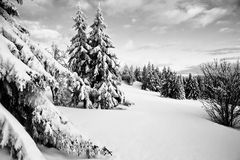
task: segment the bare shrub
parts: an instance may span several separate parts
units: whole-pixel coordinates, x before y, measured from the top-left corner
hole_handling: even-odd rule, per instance
[[[205,85],[204,93],[203,95],[205,100],[203,103],[205,109],[213,121],[226,126],[235,127],[240,127],[240,106],[239,108],[240,102],[240,66],[239,62],[235,63],[222,62],[214,61],[215,62],[202,65],[201,68],[204,75],[204,79]]]

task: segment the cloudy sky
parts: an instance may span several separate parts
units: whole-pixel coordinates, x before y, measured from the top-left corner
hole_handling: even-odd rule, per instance
[[[199,64],[217,59],[235,60],[240,58],[240,0],[101,0],[101,6],[103,11],[105,22],[108,26],[106,33],[108,33],[116,47],[114,50],[122,64],[142,65],[151,62],[159,66],[169,66],[178,71],[186,72],[187,71],[196,71]],[[21,16],[20,21],[30,30],[32,38],[40,44],[46,46],[50,46],[52,42],[57,43],[63,50],[68,45],[75,32],[72,28],[73,24],[72,18],[75,14],[77,5],[80,5],[87,16],[89,25],[92,24],[99,0],[25,0],[23,5],[18,7]]]

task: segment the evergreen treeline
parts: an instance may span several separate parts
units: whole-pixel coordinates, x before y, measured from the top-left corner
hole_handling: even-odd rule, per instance
[[[129,66],[125,65],[121,73],[121,76],[122,80],[126,81],[129,85],[132,85],[134,81],[135,83],[136,79],[136,77],[135,72],[133,66],[127,67]],[[138,80],[140,81],[140,79],[137,79]]]
[[[169,67],[165,67],[161,70],[156,66],[154,64],[148,63],[148,64],[143,66],[142,68],[140,67],[136,67],[134,68],[133,66],[129,67],[125,65],[121,73],[122,80],[127,82],[130,85],[132,85],[134,81],[138,80],[136,81],[142,82],[142,89],[144,90],[148,90],[152,91],[159,92],[161,96],[166,97],[177,99],[192,99],[196,100],[197,99],[202,98],[203,82],[203,77],[201,76],[193,76],[190,74],[186,77],[184,77],[171,70]]]
[[[125,66],[121,74],[122,76],[122,80],[125,80],[128,84],[132,85],[135,80],[142,82],[142,89],[147,90],[155,91],[160,93],[162,97],[167,97],[177,99],[192,99],[194,100],[201,99],[205,109],[213,121],[227,126],[236,127],[240,127],[240,107],[239,109],[240,101],[240,66],[239,62],[235,63],[221,62],[214,61],[216,62],[206,64],[201,67],[203,75],[194,76],[191,74],[183,77],[170,69],[165,67],[160,72],[159,68],[149,63],[142,68],[136,67],[132,72],[132,67]]]

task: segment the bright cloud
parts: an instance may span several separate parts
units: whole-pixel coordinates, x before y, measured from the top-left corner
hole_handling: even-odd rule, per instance
[[[77,4],[77,6],[84,10],[86,10],[90,8],[91,6],[88,2],[84,0],[80,0]],[[72,3],[73,7],[75,4],[76,3]]]
[[[142,0],[119,0],[115,1],[111,0],[106,0],[102,5],[107,8],[107,12],[113,14],[120,13],[118,12],[123,13],[126,11],[131,10],[129,11],[134,11],[138,8],[142,7],[144,1]]]
[[[230,33],[228,32],[233,32],[234,30],[230,28],[226,27],[219,29],[219,32]]]
[[[129,39],[131,40],[128,40],[125,44],[123,48],[126,50],[130,50],[134,48],[134,44],[133,40]]]
[[[133,26],[130,24],[125,24],[124,23],[123,28],[128,29],[126,28],[131,28]]]
[[[59,36],[60,38],[60,33],[54,30],[48,29],[47,29],[42,28],[44,29],[38,29],[36,28],[30,31],[32,36],[37,39],[41,41],[45,41],[50,39],[53,40],[58,38]]]
[[[156,33],[163,34],[167,32],[168,27],[166,26],[154,26],[151,28],[151,32],[152,31]]]
[[[30,32],[32,38],[40,41],[46,41],[57,40],[55,39],[60,38],[61,34],[57,31],[52,29],[50,29],[36,21],[23,21],[22,23],[27,26],[27,27]]]

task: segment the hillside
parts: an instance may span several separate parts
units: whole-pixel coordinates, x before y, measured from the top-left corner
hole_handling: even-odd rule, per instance
[[[158,159],[171,160],[175,159],[182,160],[227,160],[236,160],[240,159],[239,146],[240,148],[240,132],[236,130],[219,125],[208,120],[208,117],[201,107],[201,103],[197,101],[185,100],[176,100],[159,97],[158,93],[144,91],[139,89],[139,84],[134,83],[134,87],[123,84],[121,88],[125,91],[127,97],[136,104],[127,110],[86,110],[61,107],[60,109],[77,127],[81,131],[89,136],[94,138],[102,143],[111,147],[117,155],[116,159],[133,160],[160,160]],[[41,149],[48,160],[63,159],[68,159],[70,158],[60,154],[54,149],[49,149],[43,148]]]

